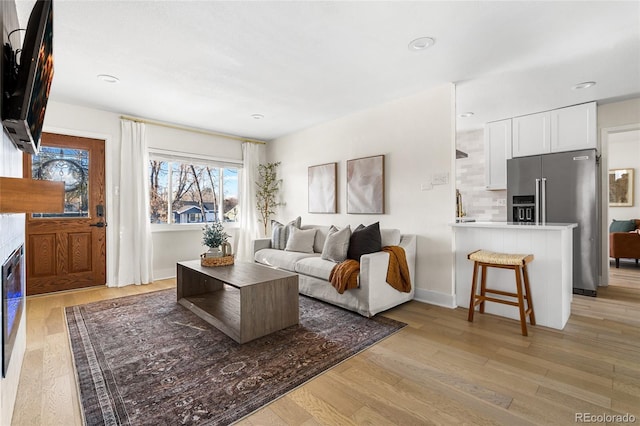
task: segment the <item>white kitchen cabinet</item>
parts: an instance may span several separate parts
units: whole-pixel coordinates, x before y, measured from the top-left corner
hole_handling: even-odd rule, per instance
[[[585,149],[597,148],[596,102],[583,104],[551,111],[551,152],[561,152]]]
[[[513,157],[518,157],[568,151],[597,148],[597,108],[594,102],[513,118],[513,146],[512,151]]]
[[[489,190],[503,190],[507,188],[507,181],[506,160],[512,158],[512,119],[498,121],[485,124],[484,138],[485,162],[485,187]]]
[[[518,117],[513,118],[513,146],[512,151],[513,157],[520,157],[534,155],[545,154],[551,152],[551,112],[545,112]]]

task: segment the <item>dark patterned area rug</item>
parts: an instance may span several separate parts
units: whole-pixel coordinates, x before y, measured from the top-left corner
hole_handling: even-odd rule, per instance
[[[242,345],[237,343],[176,302],[176,290],[164,290],[146,294],[126,297],[66,308],[67,321],[80,392],[81,405],[87,425],[166,425],[187,424],[212,425],[232,423],[402,328],[405,324],[380,316],[368,319],[354,313],[300,295],[300,324]]]

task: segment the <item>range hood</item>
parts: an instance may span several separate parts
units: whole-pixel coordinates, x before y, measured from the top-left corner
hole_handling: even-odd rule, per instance
[[[464,152],[457,149],[456,150],[456,159],[467,158],[468,156],[468,154]]]

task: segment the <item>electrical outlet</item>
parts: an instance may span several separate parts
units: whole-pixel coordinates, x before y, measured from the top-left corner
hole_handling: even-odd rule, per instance
[[[434,173],[432,176],[432,182],[431,180],[432,185],[443,185],[448,184],[449,180],[449,176],[448,172],[444,172],[442,173]]]
[[[428,183],[422,183],[420,186],[421,191],[425,191],[432,190],[432,184],[427,182]]]
[[[496,205],[499,206],[506,206],[506,199],[502,198],[500,199],[498,199]]]

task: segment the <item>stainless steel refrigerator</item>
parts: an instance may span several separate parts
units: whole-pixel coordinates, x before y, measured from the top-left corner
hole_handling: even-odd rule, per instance
[[[516,158],[507,160],[507,189],[508,221],[515,222],[560,223],[577,223],[578,227],[573,230],[573,287],[574,293],[596,296],[599,282],[601,250],[600,227],[600,202],[599,163],[596,150],[575,151]]]

